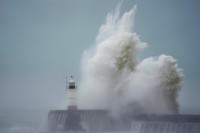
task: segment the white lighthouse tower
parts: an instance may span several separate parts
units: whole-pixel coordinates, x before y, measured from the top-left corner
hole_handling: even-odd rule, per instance
[[[73,76],[69,76],[72,78],[68,81],[67,80],[68,85],[67,86],[67,95],[68,105],[67,109],[70,110],[76,110],[77,108],[77,87],[74,80],[73,81]]]

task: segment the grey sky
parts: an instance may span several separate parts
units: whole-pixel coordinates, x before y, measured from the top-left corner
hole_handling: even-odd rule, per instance
[[[89,0],[28,0],[0,0],[0,109],[11,108],[63,108],[66,102],[65,79],[65,75],[73,74],[78,81],[80,81],[80,63],[83,50],[94,44],[95,37],[99,28],[103,23],[108,12],[113,11],[118,1],[114,0],[103,0],[99,1]],[[124,0],[121,9],[121,13],[130,10],[136,3],[138,6],[134,31],[138,33],[143,42],[147,42],[149,46],[140,56],[141,59],[151,56],[157,56],[161,54],[171,55],[178,60],[179,67],[184,68],[185,80],[184,86],[180,94],[179,99],[182,111],[187,112],[193,112],[200,113],[200,86],[200,63],[199,59],[200,55],[200,25],[200,0]]]

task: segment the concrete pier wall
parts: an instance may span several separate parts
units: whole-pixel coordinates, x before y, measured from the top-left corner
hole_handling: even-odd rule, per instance
[[[161,132],[168,133],[172,132],[179,133],[200,133],[200,115],[150,115],[145,114],[124,116],[123,118],[113,118],[110,114],[108,110],[51,110],[48,115],[48,124],[49,130],[54,131],[85,131],[89,132],[93,131],[97,132],[130,131],[134,131],[134,130],[140,133],[149,133],[150,130],[153,133],[163,133]]]

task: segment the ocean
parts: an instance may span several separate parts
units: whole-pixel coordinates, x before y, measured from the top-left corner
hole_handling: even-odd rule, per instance
[[[44,131],[46,127],[45,128],[47,118],[48,110],[2,110],[4,111],[0,111],[0,133],[33,133],[42,132]]]

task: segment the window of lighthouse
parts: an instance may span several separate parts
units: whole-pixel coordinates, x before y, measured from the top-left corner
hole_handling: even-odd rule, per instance
[[[69,85],[69,89],[75,89],[75,82],[70,82]]]

